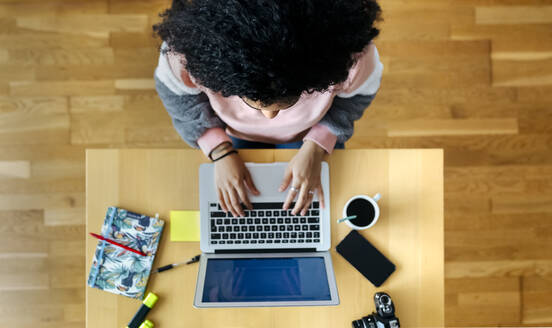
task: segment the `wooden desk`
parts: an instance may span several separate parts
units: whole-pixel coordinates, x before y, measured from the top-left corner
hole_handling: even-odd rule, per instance
[[[361,233],[397,265],[397,270],[380,289],[389,292],[395,302],[402,327],[444,326],[443,150],[336,150],[329,158],[330,172],[332,235],[332,248],[351,230],[344,224],[336,224],[335,219],[340,217],[343,205],[352,195],[381,193],[381,216],[376,226]],[[200,253],[199,243],[175,243],[169,241],[169,211],[179,209],[198,209],[198,165],[206,160],[198,150],[88,150],[86,158],[86,232],[99,231],[108,206],[115,206],[150,215],[158,213],[167,223],[155,266],[181,261]],[[161,298],[148,317],[158,327],[252,327],[350,327],[351,322],[374,311],[373,294],[377,289],[332,249],[332,255],[341,305],[332,307],[208,309],[196,309],[192,307],[198,265],[182,267],[151,277],[148,287]],[[86,287],[86,323],[89,328],[125,327],[141,302]],[[259,162],[288,161],[296,150],[248,150],[240,152],[245,160]],[[86,273],[90,270],[91,260],[97,241],[86,237]]]

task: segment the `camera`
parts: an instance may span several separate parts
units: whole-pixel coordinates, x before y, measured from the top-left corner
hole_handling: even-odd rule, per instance
[[[374,301],[376,309],[376,312],[362,318],[363,319],[352,321],[352,328],[399,328],[400,324],[399,319],[395,315],[395,308],[390,296],[384,292],[379,292],[374,295]]]

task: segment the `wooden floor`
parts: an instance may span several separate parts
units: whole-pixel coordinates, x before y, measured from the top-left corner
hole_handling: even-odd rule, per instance
[[[380,93],[360,122],[347,148],[445,148],[446,321],[448,326],[501,325],[552,325],[552,0],[380,0],[384,9],[383,33],[376,42],[386,68]],[[158,56],[150,28],[158,12],[168,4],[167,0],[51,0],[0,0],[0,264],[0,316],[5,327],[54,327],[59,328],[84,327],[84,149],[88,147],[184,147],[154,91],[152,76]]]

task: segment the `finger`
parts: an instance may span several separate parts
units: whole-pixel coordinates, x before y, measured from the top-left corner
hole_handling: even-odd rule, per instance
[[[285,172],[282,183],[278,190],[281,192],[282,192],[287,189],[289,185],[292,180],[292,172],[288,165]]]
[[[302,209],[301,210],[301,215],[304,216],[305,216],[312,202],[312,200],[314,196],[314,191],[311,189],[310,188],[307,192],[307,198],[305,203]]]
[[[298,187],[293,187],[295,188],[291,188],[288,193],[285,201],[283,205],[283,209],[286,210],[288,209],[291,203],[295,198],[296,194],[297,196],[297,191]]]
[[[235,213],[231,205],[231,202],[230,197],[227,191],[225,190],[222,191],[225,200],[226,208],[227,206],[227,211],[231,213],[233,217],[236,217],[237,215],[237,213]]]
[[[245,190],[245,186],[243,182],[242,181],[237,189],[237,190],[239,197],[243,203],[247,206],[248,209],[252,210],[253,208],[248,198],[247,194]],[[244,214],[242,209],[241,213]]]
[[[322,209],[325,208],[324,194],[323,189],[321,184],[319,184],[316,191],[317,193],[318,199],[320,203]]]
[[[297,198],[296,204],[293,210],[292,209],[292,214],[295,215],[299,212],[299,210],[303,208],[307,199],[308,195],[308,185],[306,181],[301,185],[301,186],[298,197]]]
[[[237,193],[235,188],[231,188],[228,193],[229,193],[230,198],[232,206],[232,207],[237,214],[236,216],[244,216],[243,210],[241,205],[239,201],[238,193]]]
[[[218,195],[219,203],[221,207],[224,212],[228,212],[224,198],[223,194],[222,193],[221,189],[217,189]]]
[[[257,195],[261,194],[254,184],[251,176],[249,171],[247,169],[245,177],[245,182],[249,190],[253,193]]]

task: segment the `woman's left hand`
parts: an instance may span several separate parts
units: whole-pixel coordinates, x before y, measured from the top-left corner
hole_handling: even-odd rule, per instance
[[[320,174],[321,176],[321,163],[325,154],[325,150],[310,140],[306,140],[298,152],[289,163],[284,175],[283,181],[279,189],[280,193],[284,191],[292,184],[282,209],[287,210],[297,195],[298,195],[295,206],[292,211],[294,216],[301,211],[301,215],[305,215],[309,207],[316,192],[322,208],[324,208],[324,194],[322,188]]]

